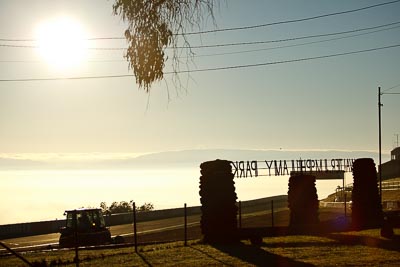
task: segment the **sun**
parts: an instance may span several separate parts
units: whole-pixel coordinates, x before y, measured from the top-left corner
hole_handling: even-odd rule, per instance
[[[39,24],[36,29],[37,40],[40,54],[44,59],[47,62],[53,67],[57,69],[62,70],[79,66],[79,64],[83,62],[86,57],[87,49],[87,39],[83,27],[77,22],[70,18],[64,17],[60,17],[45,21]]]

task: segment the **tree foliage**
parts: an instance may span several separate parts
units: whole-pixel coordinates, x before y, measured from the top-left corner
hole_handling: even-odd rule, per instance
[[[189,42],[185,36],[185,31],[196,26],[200,28],[201,22],[206,18],[213,17],[213,12],[215,0],[115,0],[113,7],[114,15],[120,15],[124,21],[128,22],[128,27],[124,33],[128,43],[128,48],[125,55],[130,67],[133,71],[136,78],[136,82],[140,88],[144,88],[148,92],[153,82],[163,80],[165,63],[168,58],[165,52],[166,47],[172,47],[173,55],[172,64],[175,77],[179,80],[177,73],[179,72],[178,44],[178,36],[183,37],[184,45],[190,48]]]
[[[117,202],[115,201],[108,207],[106,202],[101,202],[100,204],[100,208],[101,208],[103,213],[113,214],[122,213],[132,212],[133,210],[133,201],[127,202],[128,201],[123,201]],[[151,203],[144,203],[144,204],[136,208],[136,211],[139,212],[150,211],[154,210],[154,205]]]

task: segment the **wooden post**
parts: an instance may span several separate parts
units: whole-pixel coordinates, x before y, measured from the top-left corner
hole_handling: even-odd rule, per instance
[[[184,245],[187,246],[187,205],[185,202],[184,207]]]
[[[275,201],[271,200],[271,226],[274,227],[274,202]]]
[[[77,267],[79,267],[79,257],[78,246],[79,248],[78,241],[78,226],[77,215],[77,211],[75,210],[73,211],[73,215],[74,233],[75,257],[74,261],[75,261]]]
[[[239,221],[239,229],[243,228],[242,227],[242,212],[241,201],[239,201],[238,205]]]
[[[138,252],[137,245],[137,230],[136,213],[136,206],[134,201],[133,204],[133,218],[134,234],[134,245],[136,254]]]
[[[344,198],[344,215],[346,219],[347,217],[347,195],[345,191]]]

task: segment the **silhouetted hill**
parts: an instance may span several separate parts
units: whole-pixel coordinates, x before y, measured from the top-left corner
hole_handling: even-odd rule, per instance
[[[107,153],[102,159],[71,160],[62,158],[59,160],[50,161],[24,158],[24,159],[0,157],[0,169],[76,169],[138,169],[179,168],[183,167],[194,168],[198,167],[203,162],[218,159],[223,159],[235,161],[245,160],[266,160],[311,159],[355,158],[368,157],[373,158],[377,163],[378,153],[374,152],[360,151],[320,150],[313,150],[309,151],[305,150],[250,150],[228,149],[200,149],[196,150],[172,151],[147,154],[135,157],[121,158],[116,158],[112,156],[107,157]],[[383,155],[383,162],[389,159],[389,155]]]
[[[266,160],[311,159],[353,158],[370,157],[376,159],[378,158],[378,153],[361,151],[341,151],[337,150],[315,151],[300,151],[278,150],[246,150],[224,149],[205,149],[203,150],[195,150],[173,151],[156,153],[139,156],[133,159],[129,159],[122,161],[116,161],[112,163],[114,164],[122,166],[133,166],[137,167],[154,166],[173,167],[177,166],[198,167],[203,162],[218,159],[223,159],[235,161],[245,160]]]

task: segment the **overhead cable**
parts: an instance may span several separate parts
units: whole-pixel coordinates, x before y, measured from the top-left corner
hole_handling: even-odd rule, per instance
[[[248,26],[228,28],[210,30],[185,33],[179,34],[182,35],[187,35],[206,34],[210,33],[230,31],[245,30],[272,26],[292,23],[301,22],[318,19],[327,17],[340,15],[352,13],[379,7],[396,3],[400,2],[400,0],[396,0],[394,1],[386,2],[367,6],[360,8],[325,14],[310,17],[281,21],[268,23]]]
[[[332,54],[319,56],[302,58],[270,62],[259,63],[243,65],[238,65],[221,67],[209,68],[193,70],[187,70],[171,72],[165,72],[166,75],[172,74],[191,73],[203,72],[214,71],[229,70],[247,68],[275,65],[291,63],[316,60],[320,59],[337,57],[370,52],[387,49],[396,48],[400,47],[400,44],[386,46],[361,50],[347,52]],[[124,75],[114,75],[92,76],[66,77],[48,78],[36,78],[14,79],[0,79],[0,82],[30,82],[45,81],[68,80],[75,80],[100,79],[115,78],[134,77],[134,74],[126,74]]]
[[[206,57],[217,56],[228,55],[239,54],[255,52],[273,50],[287,48],[304,46],[313,44],[329,42],[339,40],[357,37],[360,36],[367,35],[378,32],[395,29],[400,28],[400,26],[396,26],[390,28],[382,29],[369,32],[350,35],[332,38],[314,41],[312,41],[300,43],[288,45],[275,46],[271,47],[255,49],[243,50],[236,51],[230,52],[216,53],[204,54],[196,55],[195,53],[194,57]]]
[[[327,33],[312,35],[310,35],[280,39],[261,41],[242,42],[219,44],[203,45],[183,47],[175,47],[180,49],[185,48],[195,49],[219,47],[236,46],[255,45],[273,43],[287,42],[299,40],[310,39],[331,36],[340,35],[371,30],[400,24],[400,20],[395,22],[389,23],[381,25],[369,27],[350,30],[338,32]],[[0,47],[23,48],[40,48],[39,46],[31,45],[22,45],[4,44],[0,44]],[[114,47],[89,47],[88,50],[125,50],[128,48]],[[387,30],[398,28],[398,27],[391,27],[386,29],[382,29],[365,33],[366,34],[369,34]],[[364,34],[354,35],[355,36],[365,35]]]
[[[367,6],[359,8],[348,10],[331,13],[302,18],[289,20],[280,21],[254,25],[228,28],[210,30],[193,32],[184,33],[176,34],[177,35],[192,35],[203,34],[228,31],[245,30],[258,28],[271,26],[285,24],[300,22],[318,19],[327,17],[340,15],[352,13],[383,6],[393,4],[400,2],[400,0],[395,0],[391,1]],[[0,41],[21,42],[25,42],[36,41],[35,39],[31,39],[27,38],[23,39],[15,38],[0,38]],[[91,38],[84,39],[87,40],[118,40],[127,39],[124,37],[95,37]]]
[[[398,84],[382,91],[381,94],[385,94],[383,93],[388,94],[390,93],[385,93],[395,88],[400,87],[400,84]]]
[[[296,47],[305,46],[313,44],[329,42],[339,40],[357,37],[358,36],[368,35],[374,33],[384,31],[400,28],[400,26],[396,26],[388,28],[381,29],[364,33],[355,34],[338,37],[320,40],[300,43],[288,45],[276,46],[264,48],[244,50],[235,51],[231,52],[213,53],[205,54],[194,54],[192,58],[211,57],[218,56],[231,55],[249,53],[264,51],[281,49],[288,48]],[[40,60],[0,60],[0,63],[38,63],[43,62]],[[127,63],[127,60],[116,60],[110,59],[108,60],[89,60],[85,62],[94,63],[102,63],[123,62]],[[184,57],[178,57],[181,58],[188,58],[188,56]]]
[[[188,47],[192,49],[202,48],[225,47],[230,46],[253,45],[273,43],[286,42],[300,40],[316,38],[331,36],[340,35],[358,32],[376,29],[390,26],[400,24],[400,20],[396,22],[390,23],[382,25],[370,27],[351,30],[338,32],[311,35],[296,37],[281,39],[261,41],[241,42],[234,43],[216,44],[206,45],[192,46]],[[380,31],[388,30],[386,29],[385,29],[378,30]],[[373,33],[378,32],[378,31],[374,31],[370,32]],[[186,47],[176,47],[179,48],[188,48]],[[396,28],[398,27],[392,27],[388,29]]]

